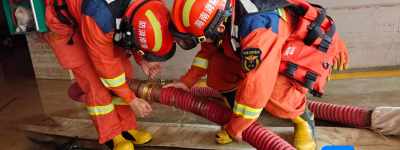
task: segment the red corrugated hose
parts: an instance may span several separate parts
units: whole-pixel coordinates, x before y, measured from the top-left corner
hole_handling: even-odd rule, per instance
[[[157,101],[154,99],[158,99],[160,103],[182,109],[200,116],[205,118],[221,126],[227,124],[230,119],[232,112],[230,108],[222,104],[215,101],[197,96],[192,93],[184,91],[179,89],[171,88],[161,89],[161,92],[152,92],[150,97],[151,101]],[[258,149],[267,150],[295,150],[295,148],[278,136],[271,131],[261,125],[257,123],[253,123],[250,127],[243,132],[243,140],[247,141],[249,144]],[[85,94],[75,82],[69,89],[68,93],[71,98],[78,101],[84,101]],[[218,91],[216,92],[209,88],[199,87],[201,88],[192,88],[192,90],[201,89],[201,91],[195,93],[199,94],[203,94],[207,96],[216,96]],[[160,88],[158,84],[152,88],[152,91],[157,91],[154,87]],[[127,83],[131,84],[132,80],[127,80]],[[138,96],[137,89],[134,90],[131,88]],[[135,86],[136,89],[140,86]]]
[[[162,89],[159,99],[161,103],[179,108],[195,114],[205,118],[221,126],[227,124],[230,119],[232,112],[230,108],[220,103],[216,102],[212,100],[205,99],[188,92],[178,89],[172,88]],[[243,132],[243,140],[247,141],[249,144],[258,149],[269,150],[291,150],[295,148],[268,129],[257,123],[253,123],[250,127]]]
[[[357,126],[362,127],[366,127],[371,125],[365,122],[365,117],[368,110],[368,109],[364,108],[352,107],[326,103],[319,102],[313,101],[307,101],[310,112],[314,112],[316,118],[329,121],[341,123],[347,125]]]
[[[222,98],[221,94],[218,91],[211,88],[207,86],[194,86],[188,91],[198,96],[206,97],[221,98]]]
[[[150,101],[154,101],[158,102],[188,111],[205,118],[219,125],[223,125],[229,122],[232,111],[230,108],[222,104],[212,100],[203,98],[201,97],[207,97],[222,98],[219,92],[208,87],[200,86],[195,86],[187,92],[179,89],[171,88],[162,89],[161,92],[151,92]],[[312,101],[308,101],[310,111],[314,112],[316,118],[350,125],[363,127],[370,126],[365,121],[365,117],[368,109],[331,104]],[[295,149],[291,145],[269,130],[258,123],[253,123],[250,127],[243,132],[243,139],[253,146],[258,149],[284,150],[289,149]],[[69,88],[69,94],[71,98],[77,101],[84,101],[85,96],[83,92],[76,83]],[[128,86],[135,80],[127,79]],[[161,88],[156,86],[152,87],[152,91],[157,91],[156,88]],[[137,89],[133,90],[137,95],[139,86],[136,86]]]

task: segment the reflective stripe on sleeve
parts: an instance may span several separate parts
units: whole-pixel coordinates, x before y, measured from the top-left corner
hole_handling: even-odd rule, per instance
[[[192,66],[196,66],[204,69],[207,69],[208,65],[208,60],[203,58],[197,57],[195,57],[194,62],[193,60]]]
[[[125,103],[126,102],[121,99],[121,98],[114,96],[113,97],[113,101],[114,105],[127,105],[129,104]]]
[[[121,74],[121,75],[117,77],[112,79],[108,79],[100,78],[102,82],[105,86],[106,87],[117,87],[125,83],[126,79],[125,78],[125,73]]]

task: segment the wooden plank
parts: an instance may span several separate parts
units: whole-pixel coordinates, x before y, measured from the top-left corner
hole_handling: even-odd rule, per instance
[[[224,145],[220,145],[215,142],[215,132],[221,128],[219,126],[209,125],[188,124],[172,123],[164,123],[142,122],[138,122],[140,126],[138,130],[144,130],[149,132],[152,134],[153,140],[149,143],[148,143],[143,146],[151,146],[174,147],[202,149],[247,150],[254,150],[254,148],[248,144],[238,144],[236,143]],[[22,125],[21,124],[19,128],[23,130],[31,131],[39,133],[62,136],[71,137],[77,136],[83,139],[98,140],[98,136],[96,131],[93,125],[91,120],[79,119],[71,119],[65,118],[51,117],[51,119],[54,124],[50,126]]]
[[[171,123],[139,122],[140,126],[139,129],[149,131],[153,137],[153,141],[145,145],[148,146],[179,147],[184,148],[207,149],[225,149],[240,150],[255,149],[247,144],[238,144],[234,143],[225,145],[219,145],[215,143],[214,138],[215,132],[219,130],[220,126],[212,125],[184,124]],[[380,135],[369,130],[361,129],[334,127],[316,127],[317,149],[321,149],[324,145],[350,145],[354,147],[358,150],[381,149],[400,149],[400,138],[393,136],[385,136],[389,140],[387,141]],[[97,140],[98,138],[97,134],[91,120],[77,119],[72,119],[52,117],[51,120],[58,125],[47,126],[25,125],[20,126],[21,129],[40,133],[71,137],[78,136],[79,138],[86,139]],[[287,141],[292,142],[293,132],[293,127],[267,127],[272,131]]]

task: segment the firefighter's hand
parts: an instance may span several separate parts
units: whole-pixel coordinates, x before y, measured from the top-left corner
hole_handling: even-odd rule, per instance
[[[333,69],[329,68],[328,67],[329,71],[329,74],[326,80],[326,81],[330,81],[331,77],[331,70]]]
[[[342,40],[340,38],[338,41],[339,56],[337,61],[333,63],[332,69],[340,71],[347,70],[349,66],[349,58],[348,53],[346,47],[346,46]]]
[[[152,79],[156,77],[156,75],[162,72],[162,64],[159,62],[149,62],[145,60],[143,60],[139,62],[140,67],[141,66],[143,73],[147,74],[145,75],[151,78]]]
[[[152,109],[149,103],[143,99],[136,97],[133,101],[129,103],[130,106],[134,113],[137,117],[141,117],[143,118],[149,114],[152,110]]]
[[[163,88],[166,88],[171,87],[181,89],[185,91],[188,91],[189,89],[190,88],[183,83],[181,82],[172,82],[174,83],[170,83],[163,86]]]

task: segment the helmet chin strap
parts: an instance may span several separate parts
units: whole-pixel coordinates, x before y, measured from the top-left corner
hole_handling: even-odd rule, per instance
[[[232,16],[230,16],[226,18],[225,19],[223,22],[224,27],[225,25],[225,30],[223,32],[219,32],[219,34],[215,36],[211,37],[213,41],[213,45],[218,47],[219,46],[221,45],[223,36],[227,33],[226,31],[229,24],[229,21],[226,21]],[[217,29],[218,31],[219,26]]]
[[[222,44],[222,40],[223,34],[224,32],[220,33],[219,34],[214,36],[211,38],[213,41],[213,45],[217,47],[220,46],[221,42]]]
[[[219,20],[219,25],[218,23],[212,27],[214,31],[204,31],[206,32],[206,36],[207,38],[207,33],[211,33],[210,38],[214,41],[213,44],[213,45],[219,47],[222,42],[223,32],[224,34],[225,32],[224,30],[222,33],[218,32],[218,28],[219,28],[221,21],[225,27],[228,27],[227,24],[230,21],[226,21],[232,16],[233,11],[233,7],[230,7],[230,0],[228,0],[225,6],[225,10],[221,11],[223,12],[218,11],[217,14],[217,16],[220,15],[221,19],[223,18],[224,20]],[[213,26],[212,24],[209,25]],[[213,20],[215,18],[214,16]],[[226,28],[225,29],[226,31]]]

